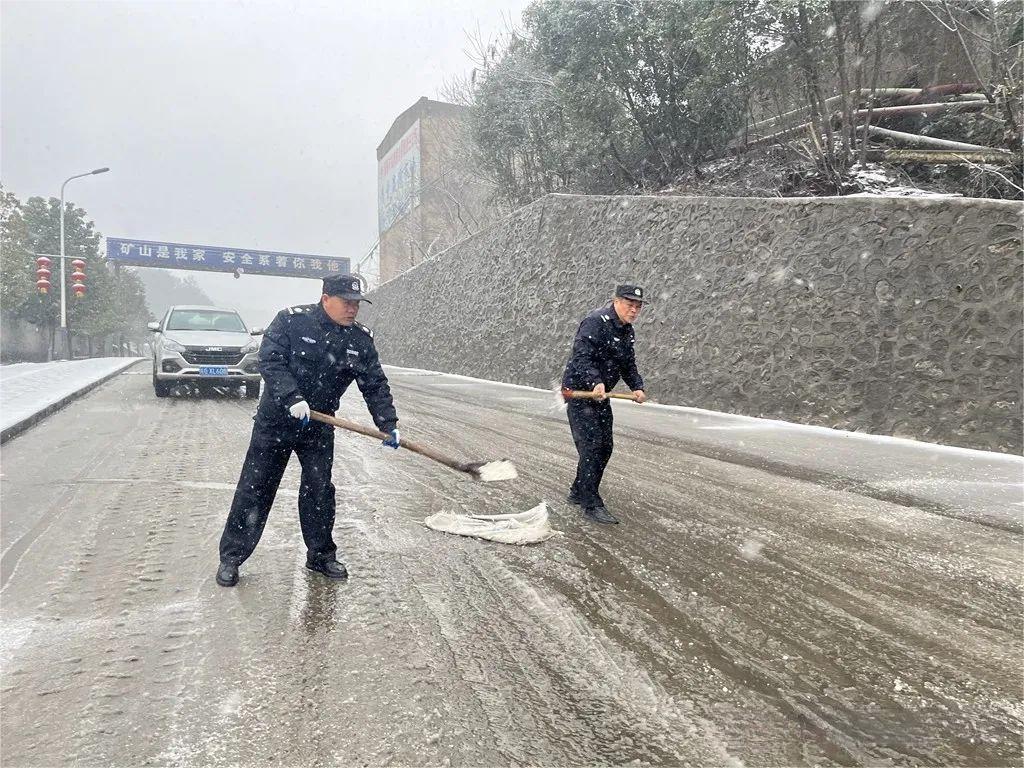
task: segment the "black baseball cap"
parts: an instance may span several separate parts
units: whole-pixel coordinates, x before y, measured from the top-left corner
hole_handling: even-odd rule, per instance
[[[323,293],[327,295],[340,297],[349,300],[363,301],[369,303],[373,303],[363,296],[361,282],[359,278],[351,274],[330,275],[323,279]]]
[[[642,303],[646,301],[644,289],[635,285],[623,284],[625,285],[618,285],[615,290],[615,296],[640,302]]]

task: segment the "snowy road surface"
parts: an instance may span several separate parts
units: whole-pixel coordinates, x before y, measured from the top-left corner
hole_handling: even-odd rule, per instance
[[[720,765],[867,764],[1020,765],[1022,752],[1020,460],[853,438],[814,440],[804,431],[667,409],[616,404],[616,449],[602,491],[623,525],[596,528],[561,503],[575,463],[567,426],[547,394],[412,372],[391,373],[404,433],[464,458],[515,458],[522,481],[500,486],[476,484],[410,453],[390,451],[359,435],[336,435],[337,539],[353,577],[339,585],[307,572],[296,513],[298,462],[289,467],[261,544],[233,590],[215,585],[216,547],[251,428],[252,402],[224,397],[155,399],[144,364],[137,365],[3,446],[0,764],[7,765],[467,765],[640,763]],[[561,536],[536,547],[515,548],[431,532],[418,521],[441,510],[494,514],[527,509],[547,498]],[[340,415],[369,422],[354,387]]]

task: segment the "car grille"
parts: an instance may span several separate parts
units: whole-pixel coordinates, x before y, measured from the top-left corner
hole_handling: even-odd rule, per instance
[[[239,348],[224,347],[221,351],[209,351],[204,348],[188,348],[181,354],[189,364],[206,366],[211,365],[231,366],[237,365],[244,356]]]

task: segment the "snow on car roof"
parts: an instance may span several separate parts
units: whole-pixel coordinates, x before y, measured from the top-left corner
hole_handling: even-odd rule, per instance
[[[179,310],[208,310],[233,313],[238,314],[237,311],[231,308],[218,307],[209,305],[174,305],[170,307],[170,311]]]

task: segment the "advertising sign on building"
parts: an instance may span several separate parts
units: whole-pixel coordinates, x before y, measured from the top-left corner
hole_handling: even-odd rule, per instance
[[[350,259],[342,257],[273,252],[260,250],[107,237],[106,242],[106,255],[109,262],[136,266],[224,272],[314,278],[319,279],[332,274],[350,273]]]
[[[378,162],[378,208],[379,232],[383,233],[396,221],[418,206],[420,201],[421,168],[420,139],[420,123],[418,119]]]

